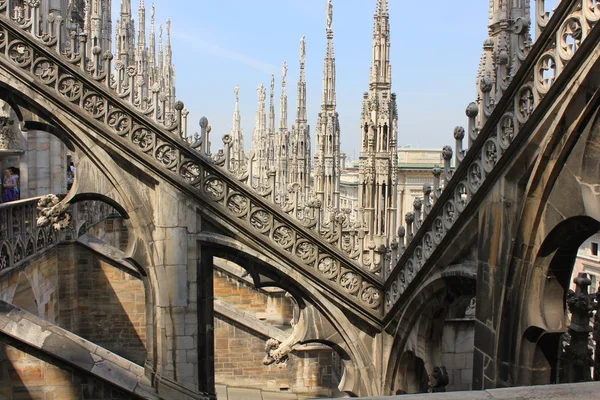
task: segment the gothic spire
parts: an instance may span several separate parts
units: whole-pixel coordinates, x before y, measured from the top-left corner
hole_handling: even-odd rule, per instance
[[[530,1],[515,2],[503,0],[490,0],[489,5],[488,38],[485,39],[477,78],[477,102],[479,106],[479,114],[477,118],[477,125],[481,128],[511,82],[512,78],[526,57],[531,46],[531,39],[529,31],[530,21]]]
[[[235,99],[235,106],[233,116],[233,122],[231,134],[232,142],[231,165],[232,171],[239,172],[242,167],[244,162],[243,139],[243,135],[241,127],[241,116],[239,106],[239,94],[240,86],[236,85],[234,89]]]
[[[322,107],[334,109],[336,104],[335,83],[336,74],[335,67],[334,42],[333,43],[334,36],[334,32],[332,28],[333,12],[332,0],[327,0],[326,19],[326,32],[327,42],[326,53],[324,61],[323,93],[322,102]]]
[[[296,124],[300,121],[306,122],[307,118],[306,109],[306,88],[305,65],[305,59],[306,53],[305,42],[305,38],[303,35],[300,41],[300,76],[298,84],[297,103]]]
[[[121,8],[119,20],[117,23],[116,36],[116,59],[120,60],[127,66],[132,65],[135,60],[135,29],[131,11],[131,0],[121,0]]]
[[[289,149],[290,153],[290,182],[299,184],[301,188],[300,195],[300,200],[303,202],[307,200],[310,187],[310,129],[307,123],[306,104],[306,91],[305,62],[306,50],[305,37],[303,36],[300,41],[300,55],[299,59],[300,67],[300,75],[297,90],[297,105],[296,120],[292,130]]]
[[[374,18],[372,61],[369,83],[369,92],[364,94],[361,118],[361,147],[359,169],[358,207],[359,211],[358,220],[367,223],[367,233],[365,244],[374,242],[376,246],[387,245],[395,236],[397,213],[397,129],[396,98],[391,92],[391,67],[389,62],[390,42],[390,32],[389,15],[387,9],[387,0],[377,0]],[[380,266],[373,263],[369,268],[378,274]]]
[[[270,92],[269,121],[269,125],[268,129],[270,134],[274,134],[275,130],[275,121],[274,100],[274,99],[275,77],[273,73],[271,77]]]
[[[287,98],[286,87],[287,83],[286,81],[288,68],[287,70],[287,63],[284,61],[282,68],[282,76],[280,104],[280,121],[279,128],[280,126],[280,131],[287,130],[287,123],[288,125],[287,116]]]
[[[156,76],[156,46],[155,23],[155,7],[152,3],[151,7],[150,30],[148,48],[149,79],[150,88],[152,88],[157,81]]]
[[[389,60],[390,50],[390,34],[389,15],[387,11],[387,0],[378,0],[374,17],[373,40],[373,55],[370,79],[370,85],[383,86],[387,88],[391,88],[391,68]]]
[[[138,11],[138,49],[145,49],[146,45],[146,13],[145,9],[144,0],[140,0],[140,3]]]
[[[159,40],[158,49],[157,72],[157,80],[162,89],[164,86],[164,63],[163,40],[163,28],[161,24],[159,27]]]
[[[132,13],[131,8],[131,0],[121,0],[121,14],[128,14],[130,17]]]
[[[324,62],[322,103],[317,124],[315,163],[314,175],[315,179],[315,195],[322,205],[321,210],[323,221],[327,220],[331,213],[339,212],[340,204],[340,134],[338,114],[336,110],[335,77],[335,62],[333,41],[334,33],[332,26],[333,14],[332,0],[327,0],[326,15],[326,27],[327,47]]]
[[[171,36],[171,20],[167,18],[166,25],[167,37],[166,41],[165,54],[165,63],[167,68],[171,67],[172,61],[172,57]]]

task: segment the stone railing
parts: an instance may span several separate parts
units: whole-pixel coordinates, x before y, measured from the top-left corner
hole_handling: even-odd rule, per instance
[[[0,206],[0,273],[10,268],[14,267],[49,248],[57,243],[58,239],[57,234],[53,227],[49,225],[45,227],[38,227],[36,223],[38,212],[37,206],[40,198],[33,198],[2,204]]]
[[[540,36],[481,130],[476,129],[477,106],[473,103],[467,109],[470,148],[464,152],[462,146],[465,130],[459,127],[455,131],[457,154],[456,160],[457,168],[453,171],[451,167],[453,152],[451,146],[445,146],[442,152],[445,163],[444,167],[434,170],[434,181],[433,188],[429,184],[424,190],[424,200],[415,203],[415,212],[407,215],[407,228],[401,228],[400,237],[406,237],[406,244],[403,240],[392,252],[393,268],[385,285],[385,312],[390,311],[451,230],[455,231],[457,221],[482,187],[490,187],[499,170],[498,165],[502,157],[527,123],[535,124],[547,110],[538,108],[550,93],[557,93],[565,83],[560,78],[570,62],[582,46],[600,18],[600,3],[595,0],[562,0],[554,11],[552,17],[540,27]],[[440,189],[440,176],[443,172],[445,182],[444,189]],[[586,44],[592,47],[598,43]]]
[[[48,26],[48,32],[42,33],[33,25],[13,20],[7,1],[0,0],[0,60],[16,77],[26,73],[27,84],[32,85],[44,96],[101,134],[113,145],[136,159],[185,192],[200,200],[203,205],[277,254],[288,260],[294,266],[350,300],[373,318],[381,313],[382,282],[375,273],[360,266],[356,261],[360,230],[354,229],[343,211],[334,215],[329,224],[322,229],[315,213],[309,209],[303,223],[275,203],[272,191],[259,193],[247,184],[248,177],[231,174],[223,165],[227,162],[229,150],[212,157],[209,148],[210,127],[206,118],[200,120],[201,135],[196,139],[189,141],[178,123],[167,129],[152,115],[141,113],[133,102],[133,97],[121,96],[112,85],[110,75],[103,71],[111,71],[111,54],[105,54],[101,64],[97,54],[92,68],[84,55],[65,52],[55,34],[59,28],[56,24]],[[178,122],[183,118],[183,104],[179,102],[176,107]]]

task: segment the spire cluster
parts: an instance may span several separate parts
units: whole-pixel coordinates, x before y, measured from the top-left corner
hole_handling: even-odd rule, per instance
[[[159,29],[160,40],[158,54],[155,27],[155,6],[151,4],[149,36],[146,35],[146,8],[144,0],[140,0],[137,16],[137,34],[132,9],[131,0],[120,0],[120,10],[114,33],[114,50],[112,39],[111,0],[85,0],[81,1],[69,1],[65,10],[53,12],[63,12],[66,17],[65,32],[66,37],[87,34],[86,54],[90,59],[94,53],[103,54],[109,51],[114,55],[115,75],[115,84],[120,87],[128,87],[127,71],[135,70],[134,91],[135,101],[142,109],[151,108],[153,94],[157,93],[159,99],[164,100],[164,105],[159,111],[160,117],[166,121],[175,119],[175,72],[170,32],[171,24],[168,19],[166,25],[167,31],[166,44],[164,50],[162,40],[162,25]]]

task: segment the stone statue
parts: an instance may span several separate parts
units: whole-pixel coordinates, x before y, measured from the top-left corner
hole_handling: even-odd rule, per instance
[[[288,71],[287,67],[287,63],[284,61],[282,68],[282,82],[286,82],[287,72]]]
[[[235,96],[236,100],[236,103],[239,102],[239,92],[240,88],[239,84],[235,86],[234,91]]]
[[[475,317],[476,305],[476,299],[474,296],[470,301],[470,302],[465,311],[465,318],[473,318]]]
[[[153,3],[151,6],[151,18],[154,19],[155,17],[155,7]]]
[[[326,18],[327,16],[326,24],[327,22],[327,29],[330,30],[332,26],[333,12],[332,0],[328,0],[327,3]]]
[[[7,150],[12,151],[16,151],[23,152],[20,148],[20,141],[17,133],[14,129],[14,120],[8,117],[0,117],[0,150],[5,151]]]
[[[305,41],[305,36],[302,36],[302,37],[300,41],[300,56],[301,62],[304,62],[306,54]]]

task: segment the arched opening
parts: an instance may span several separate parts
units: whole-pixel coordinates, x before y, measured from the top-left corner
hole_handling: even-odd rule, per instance
[[[388,126],[386,122],[383,127],[383,134],[382,151],[387,151],[388,149]]]
[[[545,270],[540,302],[543,326],[531,326],[525,330],[520,350],[521,377],[519,383],[532,385],[556,383],[560,382],[560,356],[563,344],[562,336],[567,330],[569,323],[569,318],[566,302],[567,293],[573,287],[573,278],[580,272],[587,272],[600,271],[600,258],[593,256],[591,245],[595,238],[599,238],[600,222],[587,216],[577,216],[566,219],[553,228],[544,240],[537,255],[536,264]],[[595,291],[598,287],[592,287],[591,291]]]
[[[215,384],[235,388],[252,388],[275,393],[302,393],[317,396],[337,397],[343,394],[338,389],[343,377],[348,357],[339,352],[330,343],[316,342],[298,343],[297,338],[305,328],[300,316],[305,303],[271,280],[259,267],[240,260],[233,261],[220,257],[213,257],[213,263],[215,359]],[[261,283],[256,284],[254,279],[257,275]]]
[[[12,301],[12,304],[28,312],[37,316],[38,314],[38,302],[30,282],[28,278],[24,273],[20,273],[19,276]]]
[[[475,274],[474,267],[470,265],[455,265],[446,268],[439,278],[431,280],[419,290],[420,294],[411,303],[406,305],[407,310],[399,323],[401,335],[396,336],[386,382],[388,394],[403,393],[418,393],[419,385],[422,374],[417,372],[414,359],[418,358],[423,364],[423,368],[434,383],[435,391],[449,391],[472,390],[475,322]]]
[[[422,359],[414,355],[413,351],[407,351],[401,356],[398,368],[397,381],[396,379],[394,394],[408,394],[427,393],[429,389],[429,376],[425,367],[425,363]]]
[[[210,277],[204,275],[205,268],[199,280],[210,279],[212,286],[201,291],[199,302],[204,303],[204,293],[209,296],[207,304],[211,306],[211,320],[205,322],[214,327],[214,350],[215,385],[254,388],[274,392],[301,393],[315,397],[337,397],[359,393],[369,393],[368,372],[357,360],[355,344],[347,342],[346,334],[327,311],[323,309],[324,303],[306,286],[301,284],[274,260],[267,259],[257,252],[235,240],[215,233],[203,233],[198,236],[202,265],[212,265]],[[211,350],[207,348],[198,348],[199,354],[211,354]],[[232,378],[232,369],[237,369],[236,379]]]
[[[57,194],[66,193],[72,184],[74,148],[65,135],[60,133],[58,129],[42,121],[29,111],[21,112],[19,106],[10,101],[0,100],[0,156],[0,169],[2,173],[3,183],[1,201],[5,202],[45,195],[50,193]],[[6,98],[5,93],[1,93],[0,97]],[[10,169],[10,173],[5,172]]]

